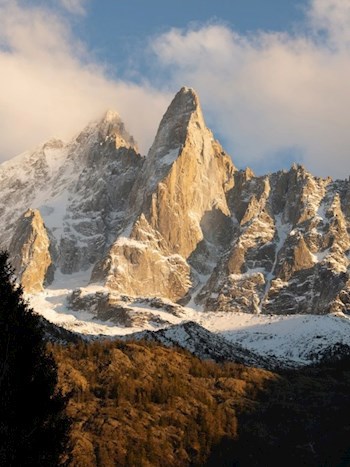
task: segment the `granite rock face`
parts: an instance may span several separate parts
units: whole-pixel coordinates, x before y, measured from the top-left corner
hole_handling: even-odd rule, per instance
[[[250,171],[237,173],[235,186],[229,195],[231,211],[235,224],[231,247],[221,259],[209,280],[197,298],[208,309],[274,313],[323,313],[348,310],[349,276],[349,218],[347,214],[350,185],[349,181],[335,181],[313,177],[301,166],[293,166],[289,172],[279,172],[266,177],[254,177]]]
[[[350,248],[350,180],[336,181],[314,177],[300,165],[265,176],[257,176],[249,169],[238,171],[205,124],[198,97],[191,88],[181,88],[164,115],[153,144],[146,158],[139,155],[134,139],[126,130],[118,114],[110,111],[99,121],[89,125],[69,143],[53,140],[0,166],[0,214],[2,218],[0,233],[0,247],[10,249],[14,265],[27,290],[41,290],[54,269],[69,278],[72,273],[91,270],[90,284],[97,283],[115,297],[124,295],[146,299],[158,297],[180,303],[201,306],[205,310],[233,310],[251,313],[324,313],[350,310],[349,252]],[[100,297],[91,298],[96,317],[107,319],[114,304]],[[77,297],[74,301],[87,309],[89,303]]]
[[[105,279],[107,286],[114,290],[131,295],[154,296],[163,296],[175,301],[185,299],[193,284],[191,274],[190,259],[194,258],[199,247],[205,248],[206,237],[220,237],[219,233],[225,229],[230,215],[226,194],[232,186],[234,167],[230,159],[205,125],[198,98],[192,89],[182,88],[176,96],[162,119],[154,142],[146,159],[142,172],[136,181],[130,196],[129,209],[130,223],[123,235],[113,244],[106,258],[93,272],[93,279]]]
[[[14,236],[9,248],[10,260],[25,290],[28,292],[34,293],[43,290],[45,283],[47,284],[52,278],[52,272],[53,265],[50,250],[50,241],[42,218],[39,211],[29,209],[18,221],[15,228]]]

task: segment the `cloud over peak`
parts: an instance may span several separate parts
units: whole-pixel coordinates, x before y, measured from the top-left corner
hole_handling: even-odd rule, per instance
[[[138,61],[130,61],[136,68],[137,76],[157,76],[154,81],[143,79],[137,83],[111,77],[73,33],[67,19],[47,8],[28,6],[14,0],[0,0],[1,27],[0,34],[0,161],[53,136],[69,138],[90,120],[98,118],[107,108],[116,108],[145,154],[151,144],[160,120],[173,94],[184,84],[195,88],[200,97],[208,123],[233,157],[235,163],[241,167],[249,165],[261,172],[287,167],[295,160],[303,163],[317,175],[343,177],[350,173],[350,133],[347,128],[350,117],[350,0],[311,0],[305,13],[305,21],[293,33],[260,31],[247,34],[238,33],[226,25],[216,23],[173,29],[150,39],[147,63],[137,68]],[[71,13],[84,15],[88,0],[56,0]]]
[[[0,8],[2,23],[0,33],[0,160],[4,160],[53,136],[67,139],[80,130],[91,120],[95,119],[109,108],[116,108],[138,140],[140,148],[146,151],[151,144],[157,125],[166,107],[168,99],[167,95],[156,91],[147,83],[141,86],[133,83],[110,79],[103,68],[89,57],[89,53],[75,37],[66,21],[49,9],[22,6],[18,3],[2,1]],[[139,111],[148,107],[148,114]]]
[[[284,167],[295,159],[317,174],[344,177],[344,169],[350,171],[349,151],[350,145],[350,133],[347,128],[350,117],[350,92],[348,84],[350,77],[350,62],[348,30],[345,26],[343,15],[348,15],[350,25],[350,3],[346,0],[314,0],[310,5],[304,30],[296,34],[261,32],[249,35],[241,35],[224,25],[214,24],[192,29],[172,29],[156,39],[151,46],[158,60],[157,66],[171,71],[171,79],[175,88],[184,82],[190,83],[199,92],[209,123],[219,131],[234,159],[241,167],[250,165],[263,171]]]

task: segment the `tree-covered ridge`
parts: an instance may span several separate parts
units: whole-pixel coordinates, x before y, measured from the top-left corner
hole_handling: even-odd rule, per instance
[[[142,343],[95,342],[91,344],[82,343],[65,347],[54,346],[53,351],[58,362],[61,386],[64,392],[73,394],[67,410],[74,422],[71,440],[72,452],[69,466],[112,466],[116,465],[135,466],[172,466],[203,465],[214,447],[224,437],[233,441],[237,438],[237,413],[254,403],[254,399],[270,380],[277,378],[272,373],[235,364],[218,365],[211,362],[203,362],[184,351],[167,349],[158,345]]]
[[[72,395],[67,411],[73,420],[69,466],[192,466],[196,465],[217,466],[304,466],[350,466],[350,360],[346,358],[335,364],[278,374],[237,364],[218,364],[208,361],[202,361],[179,349],[169,349],[151,343],[95,342],[74,344],[65,347],[54,345],[53,352],[58,363],[60,384],[63,391]]]

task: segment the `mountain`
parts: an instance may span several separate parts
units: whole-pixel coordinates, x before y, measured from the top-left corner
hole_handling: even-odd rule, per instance
[[[33,251],[29,246],[31,234],[22,232],[25,223],[31,219],[36,222],[41,217],[40,225],[29,227],[48,237],[49,241],[45,248],[52,264],[52,269],[58,269],[66,274],[88,269],[97,261],[102,258],[106,248],[121,228],[130,191],[145,159],[139,155],[134,140],[127,132],[118,114],[110,111],[99,121],[89,125],[75,138],[67,144],[57,140],[52,140],[39,147],[0,165],[0,210],[3,221],[0,236],[1,248],[8,248],[13,258],[19,255],[19,249],[23,250],[22,257],[13,262],[21,278],[27,269],[26,265],[29,261],[33,268]],[[46,271],[42,270],[41,284],[47,280]],[[33,217],[26,214],[29,208],[37,213]]]
[[[245,321],[244,314],[288,317],[302,314],[325,315],[332,313],[345,323],[350,305],[349,255],[350,251],[350,181],[316,178],[301,165],[293,165],[290,170],[256,177],[251,169],[237,170],[232,161],[206,126],[198,97],[192,89],[183,87],[176,95],[165,113],[147,157],[140,156],[135,141],[116,112],[109,111],[99,120],[90,124],[68,143],[55,139],[0,165],[0,247],[8,249],[17,274],[35,307],[49,319],[73,330],[97,334],[122,334],[146,329],[155,330],[191,320],[210,330],[212,315],[225,316],[235,322],[234,315]],[[344,345],[345,334],[341,334],[339,341],[330,340],[329,345]],[[225,329],[219,331],[223,337]]]
[[[211,230],[215,231],[216,236],[224,235],[229,216],[226,194],[232,186],[232,174],[235,170],[229,157],[214,139],[212,133],[206,128],[197,96],[191,89],[183,88],[175,97],[161,121],[155,140],[131,192],[129,202],[129,214],[124,231],[112,245],[105,258],[93,269],[92,280],[102,280],[111,289],[131,296],[161,296],[177,301],[188,297],[193,284],[189,259],[195,260],[200,243],[203,243]],[[222,248],[217,238],[217,249]],[[200,270],[205,268],[199,262]]]

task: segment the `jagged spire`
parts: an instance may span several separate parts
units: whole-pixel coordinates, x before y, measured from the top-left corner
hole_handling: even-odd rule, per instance
[[[149,156],[159,158],[173,150],[181,147],[185,142],[186,137],[191,119],[195,117],[200,127],[205,128],[205,125],[198,96],[192,88],[182,87],[175,96],[168,108],[162,119],[154,142],[149,152]]]
[[[100,119],[89,124],[78,136],[76,140],[80,143],[87,139],[96,138],[102,143],[108,140],[112,140],[115,141],[116,147],[133,147],[137,153],[138,151],[137,144],[134,138],[127,130],[124,123],[117,112],[113,110],[107,110]]]
[[[137,145],[134,138],[126,129],[124,123],[117,112],[113,110],[109,109],[105,113],[100,121],[97,125],[99,136],[103,139],[114,139],[117,147],[125,146],[126,147],[133,147],[137,152]]]

